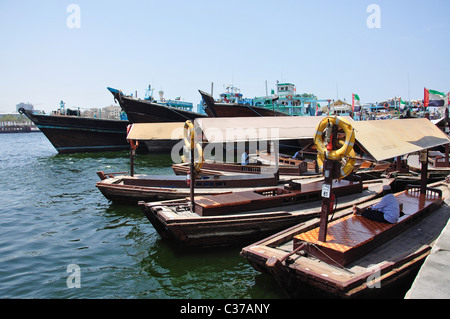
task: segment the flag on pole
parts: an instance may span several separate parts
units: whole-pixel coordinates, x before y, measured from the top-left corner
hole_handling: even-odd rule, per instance
[[[360,99],[358,95],[356,94],[352,94],[352,111],[355,112],[359,112],[361,108]]]
[[[446,96],[444,93],[437,91],[424,88],[424,106],[427,107],[439,107],[447,105],[447,101]]]
[[[406,106],[406,102],[404,102],[400,97],[400,108],[399,106],[400,110],[401,110],[405,108]]]

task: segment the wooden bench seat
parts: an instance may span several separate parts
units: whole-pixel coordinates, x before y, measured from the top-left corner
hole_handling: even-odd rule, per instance
[[[305,243],[307,244],[304,250],[319,259],[334,264],[345,266],[365,254],[372,249],[398,234],[405,228],[409,226],[412,222],[422,217],[427,213],[437,208],[442,202],[442,195],[437,191],[429,189],[426,195],[421,195],[416,188],[411,188],[397,195],[397,199],[403,207],[402,211],[404,215],[394,224],[384,223],[372,221],[359,215],[349,215],[332,222],[328,224],[326,242],[322,242],[318,240],[319,228],[315,228],[311,230],[294,237],[294,249]]]
[[[241,212],[279,206],[290,203],[306,202],[316,200],[320,200],[320,197],[323,181],[316,181],[311,183],[299,184],[300,189],[292,189],[279,187],[275,187],[252,191],[245,191],[199,196],[195,197],[195,212],[201,216],[215,216],[225,214],[233,214]],[[343,180],[335,183],[333,191],[336,196],[341,196],[356,193],[362,191],[362,183]]]

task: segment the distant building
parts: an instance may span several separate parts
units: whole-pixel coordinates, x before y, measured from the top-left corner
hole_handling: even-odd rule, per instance
[[[120,114],[122,110],[120,106],[112,105],[105,107],[102,110],[102,111],[107,119],[118,119],[120,118]]]
[[[83,111],[82,114],[83,117],[101,118],[104,119],[120,119],[120,116],[121,110],[120,106],[110,105],[111,106],[104,107],[100,109],[98,108],[92,108],[88,110]]]
[[[17,113],[19,109],[22,108],[26,110],[34,111],[34,106],[30,103],[29,102],[27,103],[22,102],[16,105],[16,111]]]

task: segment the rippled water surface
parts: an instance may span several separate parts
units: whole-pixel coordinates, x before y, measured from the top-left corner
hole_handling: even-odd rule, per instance
[[[284,298],[283,294],[271,277],[256,272],[239,254],[241,248],[213,249],[187,249],[162,240],[137,206],[111,204],[94,186],[98,179],[96,171],[115,172],[129,170],[129,156],[127,152],[89,154],[59,155],[42,133],[15,133],[11,134],[0,134],[0,201],[0,298],[263,298]],[[137,155],[135,165],[136,173],[159,174],[172,174],[170,155]],[[72,278],[76,272],[68,272],[68,265],[79,265],[80,288],[67,288],[77,282]]]

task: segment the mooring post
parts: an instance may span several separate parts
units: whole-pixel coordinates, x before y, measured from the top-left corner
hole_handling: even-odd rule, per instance
[[[419,158],[421,163],[421,181],[420,194],[426,194],[427,183],[428,167],[428,149],[424,150],[422,150],[421,149]]]
[[[194,157],[195,151],[194,147],[191,146],[190,155],[191,159],[190,160],[190,197],[191,205],[191,209],[193,212],[195,208],[194,193],[195,176],[194,161]]]
[[[328,216],[331,210],[333,204],[332,193],[332,185],[333,179],[339,177],[340,162],[326,158],[324,164],[323,174],[324,176],[324,182],[322,186],[322,204],[320,217],[319,232],[318,241],[326,242],[327,231],[328,221]],[[337,149],[338,142],[337,138],[338,130],[338,125],[331,125],[331,131],[326,132],[326,136],[329,135],[327,150]]]
[[[334,161],[327,159],[324,165],[325,169],[324,170],[324,182],[322,186],[322,204],[320,216],[319,233],[318,241],[326,242],[328,218],[330,212],[332,189],[332,185],[334,170]]]
[[[133,177],[134,175],[134,161],[135,151],[130,145],[130,176]]]

